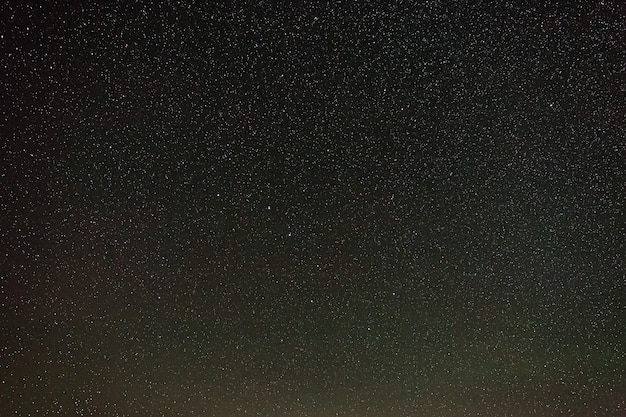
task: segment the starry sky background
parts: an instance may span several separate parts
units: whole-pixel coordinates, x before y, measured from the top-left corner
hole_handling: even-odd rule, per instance
[[[274,1],[202,5],[189,2],[52,2],[42,7],[9,2],[0,7],[0,407],[3,415],[120,416],[563,416],[626,416],[626,280],[624,272],[624,197],[626,144],[626,5],[618,1],[560,2],[332,2]]]

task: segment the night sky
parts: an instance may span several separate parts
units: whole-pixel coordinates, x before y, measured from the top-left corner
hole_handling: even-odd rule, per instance
[[[626,416],[626,299],[624,202],[626,178],[626,5],[620,1],[485,2],[477,1],[314,2],[270,0],[221,6],[176,2],[50,2],[42,7],[9,0],[0,10],[0,416],[131,416],[486,417]]]

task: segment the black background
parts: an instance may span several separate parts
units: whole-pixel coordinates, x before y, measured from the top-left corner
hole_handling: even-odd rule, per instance
[[[32,5],[10,2],[0,8],[1,100],[0,235],[0,406],[8,415],[397,416],[622,416],[626,411],[626,333],[623,215],[626,143],[626,10],[620,2],[310,2],[288,1],[222,5],[138,1]]]

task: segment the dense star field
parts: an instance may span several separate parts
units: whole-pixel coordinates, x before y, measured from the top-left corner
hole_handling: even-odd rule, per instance
[[[262,1],[221,6],[176,2],[5,2],[0,8],[0,412],[1,416],[133,416],[486,417],[626,416],[626,300],[624,204],[626,177],[626,5],[621,1],[576,2],[435,1],[355,2]]]

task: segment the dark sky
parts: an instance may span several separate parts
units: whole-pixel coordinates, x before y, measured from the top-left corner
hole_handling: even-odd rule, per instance
[[[175,2],[50,2],[42,7],[9,0],[0,9],[0,414],[8,416],[134,416],[485,417],[626,416],[626,301],[624,204],[626,177],[626,5],[606,0],[582,2],[334,2],[270,1],[222,6]]]

